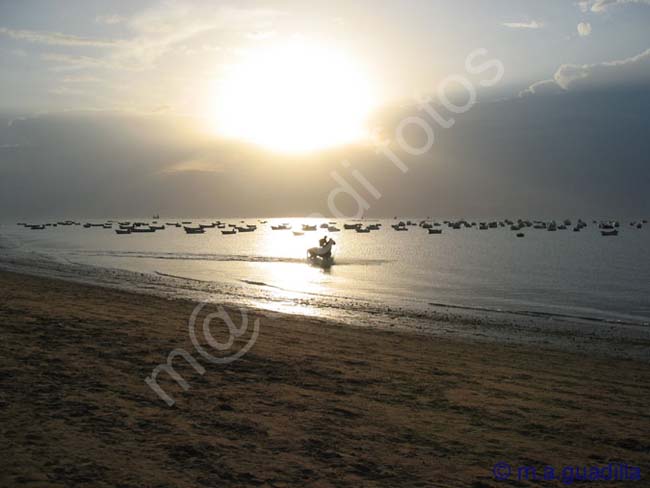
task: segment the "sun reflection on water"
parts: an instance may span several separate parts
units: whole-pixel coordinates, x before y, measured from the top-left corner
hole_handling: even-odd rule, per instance
[[[291,260],[293,262],[254,262],[249,264],[254,274],[264,286],[266,295],[271,301],[261,300],[253,305],[280,312],[285,312],[310,316],[321,316],[320,308],[313,306],[312,297],[327,294],[327,284],[332,278],[331,272],[316,266],[309,265],[306,259],[307,249],[318,245],[318,240],[329,232],[325,229],[320,228],[316,231],[307,231],[301,236],[295,236],[291,230],[272,231],[269,224],[269,229],[264,232],[260,233],[259,250],[260,254],[267,256]],[[319,225],[323,221],[304,219],[286,219],[282,222],[291,223],[293,230],[300,230],[302,224]],[[274,226],[281,222],[274,222]]]

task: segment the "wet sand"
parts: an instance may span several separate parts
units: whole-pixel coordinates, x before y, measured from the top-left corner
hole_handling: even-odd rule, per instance
[[[188,319],[197,304],[0,271],[0,450],[0,487],[198,487],[202,486],[337,487],[384,486],[496,487],[509,485],[493,478],[493,464],[503,461],[516,466],[599,466],[621,462],[639,467],[645,480],[650,474],[650,371],[647,362],[524,346],[470,341],[336,325],[312,319],[250,312],[250,319],[260,318],[259,335],[247,355],[229,364],[211,364],[197,352],[188,335]],[[191,354],[203,370],[201,375],[179,356],[174,360],[174,368],[190,387],[185,391],[163,371],[157,384],[176,401],[171,408],[143,381],[173,350],[181,348]],[[250,329],[231,349],[242,348],[250,337]],[[510,486],[541,486],[523,480]],[[230,314],[239,325],[238,310]]]

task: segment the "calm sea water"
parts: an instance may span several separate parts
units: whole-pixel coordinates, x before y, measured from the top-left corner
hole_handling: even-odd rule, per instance
[[[182,228],[170,227],[152,234],[117,235],[113,230],[68,226],[36,231],[9,224],[0,226],[0,255],[30,260],[32,266],[48,267],[47,262],[57,263],[57,270],[96,269],[99,275],[113,269],[141,273],[124,275],[138,287],[136,276],[141,276],[146,286],[153,286],[149,278],[155,277],[156,286],[176,287],[183,296],[195,294],[281,311],[342,318],[359,310],[400,311],[417,315],[441,304],[473,309],[482,308],[644,323],[650,322],[650,226],[635,230],[622,222],[619,237],[602,237],[596,226],[591,224],[581,232],[525,229],[526,238],[518,238],[507,227],[487,230],[469,229],[453,230],[445,227],[442,235],[429,235],[425,229],[410,227],[408,232],[395,232],[390,226],[394,221],[385,219],[381,230],[365,234],[343,229],[343,221],[338,222],[341,232],[330,234],[337,242],[334,266],[327,270],[307,265],[305,258],[306,249],[315,245],[325,231],[305,232],[305,236],[294,236],[291,231],[272,231],[270,225],[289,221],[296,229],[309,219],[271,219],[261,226],[256,219],[246,219],[247,223],[259,224],[257,232],[223,236],[219,229],[207,229],[203,235],[187,235]],[[212,220],[183,219],[203,224]],[[238,218],[224,221],[238,224]]]

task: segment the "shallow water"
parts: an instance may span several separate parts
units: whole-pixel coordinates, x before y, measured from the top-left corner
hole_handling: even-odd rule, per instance
[[[315,245],[325,231],[305,232],[304,236],[294,236],[291,231],[272,231],[269,225],[290,221],[296,228],[309,219],[272,219],[255,232],[228,236],[215,229],[206,229],[206,234],[188,235],[180,228],[170,227],[152,234],[117,235],[113,230],[75,226],[48,227],[40,232],[5,223],[0,229],[4,255],[37,257],[64,265],[80,265],[123,270],[161,277],[175,277],[174,283],[188,282],[183,293],[211,290],[217,295],[227,288],[229,299],[273,310],[338,318],[360,308],[402,310],[406,313],[425,313],[435,305],[449,305],[471,309],[485,309],[537,314],[565,315],[599,320],[644,323],[650,322],[650,226],[635,230],[622,223],[619,237],[603,237],[593,223],[581,232],[525,229],[526,237],[519,240],[507,227],[487,230],[469,229],[454,230],[443,227],[443,235],[429,235],[425,229],[410,226],[408,232],[395,232],[390,226],[392,220],[381,221],[383,228],[365,235],[347,229],[331,235],[337,242],[334,266],[327,271],[305,263],[305,250]],[[256,219],[248,219],[246,223],[258,223]],[[199,223],[207,220],[185,219]]]

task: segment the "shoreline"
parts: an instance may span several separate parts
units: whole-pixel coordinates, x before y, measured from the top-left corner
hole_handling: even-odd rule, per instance
[[[621,462],[640,467],[644,479],[650,471],[650,446],[644,433],[649,431],[650,373],[645,362],[592,356],[511,344],[485,343],[393,331],[334,325],[321,320],[249,311],[250,320],[260,319],[259,337],[245,356],[228,364],[212,364],[198,354],[188,334],[188,322],[196,303],[0,271],[2,342],[0,415],[4,457],[0,481],[2,485],[34,487],[85,486],[306,486],[323,487],[394,486],[497,487],[491,467],[502,460],[515,465],[600,465]],[[205,370],[202,374],[178,356],[173,367],[189,385],[187,391],[162,372],[158,384],[177,401],[171,409],[143,381],[178,348],[190,352]],[[238,325],[238,312],[229,310]]]
[[[283,293],[288,310],[292,303],[304,302],[308,308],[330,311],[335,320],[345,320],[345,309],[353,310],[352,322],[365,310],[369,315],[412,316],[420,322],[428,314],[435,320],[440,310],[468,315],[485,314],[511,314],[575,322],[650,327],[650,312],[640,292],[645,289],[643,266],[627,262],[629,280],[610,279],[608,269],[603,269],[604,277],[592,287],[575,284],[576,277],[592,286],[594,278],[581,274],[592,267],[589,260],[562,272],[556,258],[558,250],[549,258],[539,240],[530,241],[525,255],[519,255],[515,268],[504,270],[502,265],[494,265],[487,275],[484,263],[455,270],[440,262],[424,280],[413,267],[413,258],[405,247],[398,258],[393,251],[381,255],[381,259],[368,260],[359,249],[337,263],[340,279],[331,280],[318,278],[301,269],[305,260],[296,258],[296,253],[266,252],[263,243],[278,236],[265,229],[259,237],[246,236],[244,246],[254,246],[242,253],[236,241],[210,236],[196,248],[189,249],[183,235],[157,236],[136,236],[141,240],[126,241],[109,233],[95,243],[95,232],[87,233],[77,229],[69,238],[67,230],[33,234],[16,231],[0,235],[0,249],[5,246],[0,261],[11,262],[18,272],[41,268],[44,276],[74,274],[100,281],[110,279],[109,274],[123,273],[123,281],[135,284],[139,276],[151,275],[142,279],[144,287],[159,285],[166,279],[176,288],[199,294],[207,289],[211,295],[223,291],[221,299],[240,302],[247,299],[267,303],[269,308],[281,309]],[[456,240],[435,241],[450,253],[449,245],[479,246],[475,254],[492,249],[492,245],[479,244],[467,234]],[[642,242],[597,240],[598,246],[626,242],[626,255],[634,256]],[[575,263],[577,249],[596,244],[589,239],[577,245],[572,239],[568,250]],[[533,262],[547,262],[550,258],[549,267],[539,266],[530,268],[531,275],[514,272]],[[277,278],[293,272],[308,287],[298,287],[289,280]],[[392,236],[378,235],[375,244],[388,245]],[[364,267],[348,268],[347,264],[368,265],[376,262],[387,268]],[[409,277],[393,285],[391,274],[402,275]],[[571,285],[558,287],[554,279],[571,281]],[[271,270],[269,263],[277,263],[277,271]],[[506,238],[501,244],[512,245]],[[366,272],[372,277],[364,279]]]
[[[119,290],[131,293],[196,302],[217,300],[229,307],[242,307],[253,312],[291,319],[318,319],[324,323],[382,330],[397,330],[407,333],[488,343],[511,344],[607,357],[632,359],[650,362],[650,326],[644,323],[597,319],[575,315],[555,314],[521,310],[503,310],[430,302],[428,310],[420,311],[357,300],[340,302],[338,297],[325,302],[320,296],[312,302],[303,298],[301,307],[286,307],[262,286],[256,286],[259,295],[249,296],[237,284],[201,281],[159,273],[144,273],[97,266],[58,262],[49,257],[28,258],[24,255],[6,256],[0,262],[0,272],[4,271]]]

